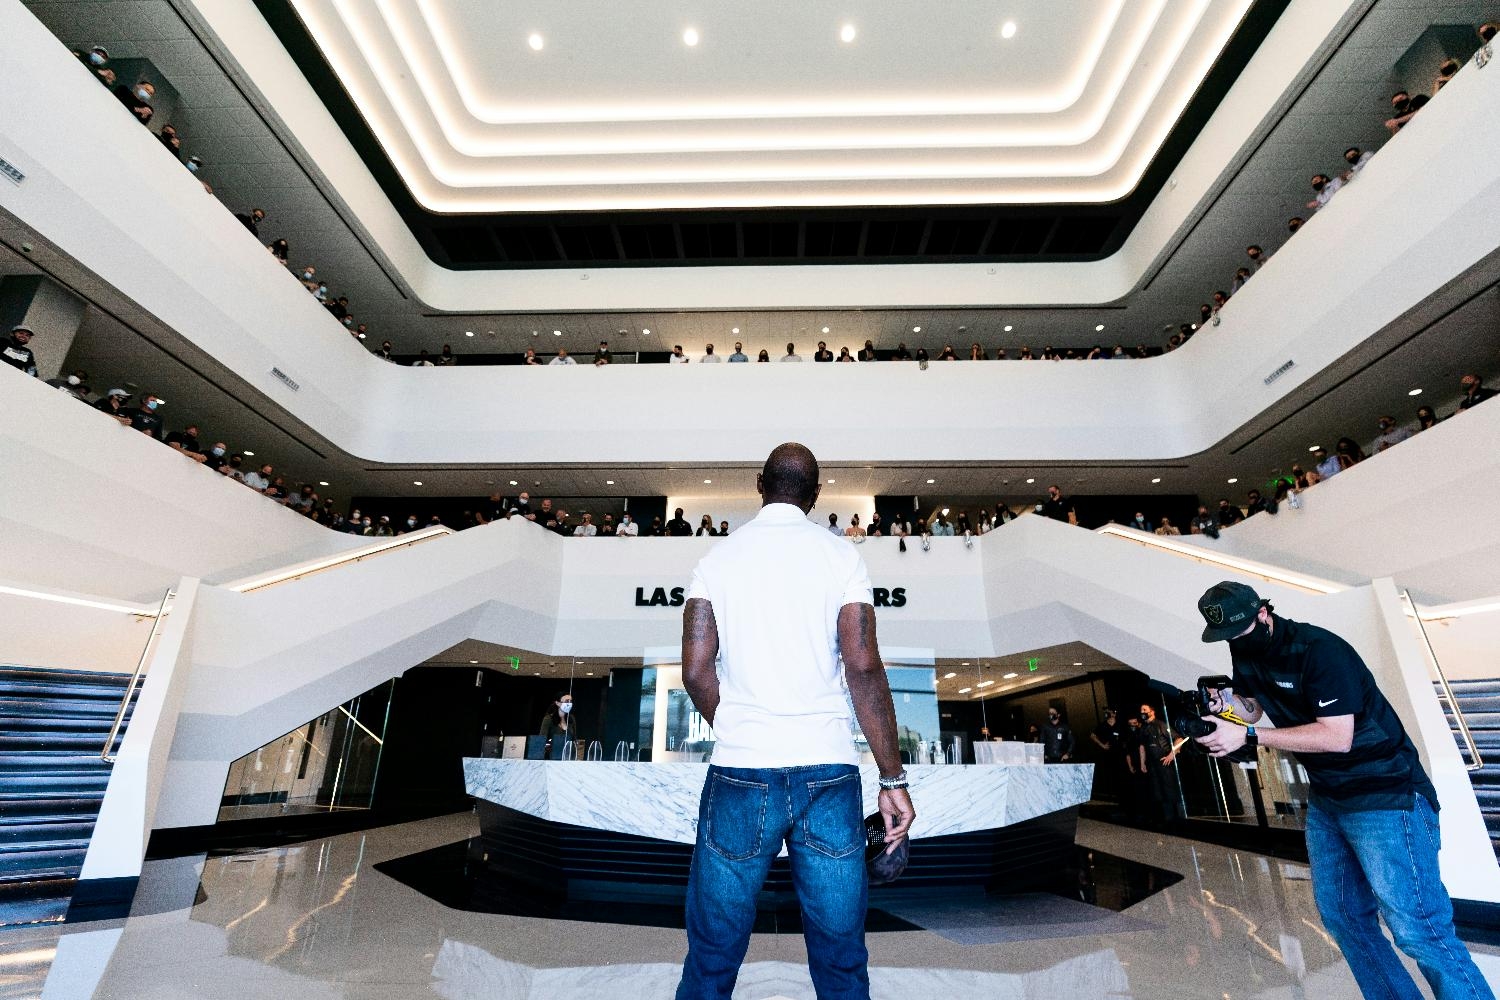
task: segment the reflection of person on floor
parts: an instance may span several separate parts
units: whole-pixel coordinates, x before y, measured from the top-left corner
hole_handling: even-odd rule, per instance
[[[1227,641],[1234,668],[1231,688],[1221,692],[1208,708],[1217,713],[1230,701],[1249,726],[1240,726],[1209,716],[1217,731],[1198,741],[1216,757],[1258,744],[1295,753],[1310,779],[1306,832],[1315,900],[1324,923],[1340,947],[1365,997],[1417,998],[1418,990],[1379,924],[1382,915],[1400,949],[1415,960],[1439,1000],[1494,1000],[1494,995],[1453,928],[1451,901],[1439,874],[1438,796],[1402,723],[1353,646],[1330,631],[1275,615],[1273,607],[1244,584],[1225,582],[1210,588],[1199,600],[1204,642]],[[1268,716],[1276,728],[1258,732],[1255,723]]]
[[[811,977],[818,997],[865,1000],[870,996],[864,928],[867,906],[866,838],[858,759],[851,733],[850,705],[879,768],[879,805],[891,850],[896,850],[915,816],[900,759],[893,702],[877,646],[872,586],[860,550],[808,521],[821,481],[815,456],[800,444],[784,444],[773,450],[756,482],[764,503],[758,515],[710,550],[694,570],[683,615],[682,682],[705,721],[715,728],[716,747],[703,790],[686,901],[687,952],[676,1000],[729,1000],[748,947],[760,890],[784,842],[802,915]]]
[[[1044,747],[1044,763],[1060,763],[1070,761],[1075,749],[1075,739],[1070,727],[1062,719],[1059,709],[1054,706],[1048,708],[1047,722],[1041,726],[1040,734]]]
[[[1176,752],[1171,733],[1165,722],[1158,718],[1151,704],[1142,704],[1140,717],[1142,724],[1138,764],[1147,779],[1146,785],[1151,801],[1149,820],[1174,825],[1184,819],[1182,800],[1176,770],[1173,766],[1176,759]]]

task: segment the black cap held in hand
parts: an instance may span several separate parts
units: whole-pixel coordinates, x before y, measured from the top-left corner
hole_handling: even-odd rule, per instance
[[[1247,630],[1257,614],[1263,602],[1257,593],[1247,585],[1231,581],[1225,581],[1211,587],[1199,598],[1198,607],[1206,622],[1202,637],[1202,642],[1215,642],[1234,638]]]

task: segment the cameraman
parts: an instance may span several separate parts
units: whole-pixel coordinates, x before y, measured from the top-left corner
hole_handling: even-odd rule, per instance
[[[1380,928],[1376,910],[1384,916],[1398,946],[1415,960],[1439,1000],[1495,997],[1453,928],[1451,902],[1439,876],[1437,795],[1403,726],[1354,648],[1328,630],[1282,618],[1247,585],[1224,581],[1206,591],[1197,604],[1206,622],[1203,642],[1228,641],[1234,668],[1232,684],[1209,702],[1210,712],[1220,712],[1230,700],[1250,726],[1244,727],[1207,715],[1217,731],[1197,741],[1218,758],[1249,744],[1294,752],[1308,774],[1311,788],[1305,832],[1317,907],[1366,997],[1419,997],[1418,990]],[[1254,724],[1267,714],[1277,728],[1258,733]]]

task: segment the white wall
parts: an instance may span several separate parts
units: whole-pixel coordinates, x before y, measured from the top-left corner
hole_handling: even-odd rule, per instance
[[[153,603],[184,574],[219,582],[360,546],[367,540],[332,532],[209,470],[61,392],[7,368],[0,375],[0,581]],[[0,615],[6,614],[4,596],[0,594]]]
[[[139,615],[122,610],[81,605],[42,597],[0,592],[0,665],[128,673],[133,671],[148,638],[156,606],[136,605]],[[92,600],[91,596],[38,589],[35,593]]]
[[[1462,413],[1301,493],[1302,510],[1282,504],[1276,516],[1258,515],[1223,531],[1219,540],[1184,535],[1187,540],[1219,552],[1288,567],[1350,583],[1389,576],[1423,603],[1445,603],[1500,594],[1500,520],[1493,516],[1500,490],[1500,403],[1491,402]]]
[[[781,440],[801,439],[826,461],[915,461],[1157,460],[1190,455],[1211,447],[1500,245],[1500,214],[1488,210],[1500,197],[1500,130],[1471,128],[1500,101],[1500,74],[1461,72],[1436,100],[1223,311],[1223,323],[1164,358],[1118,365],[943,365],[922,373],[911,365],[728,365],[410,369],[383,364],[366,354],[184,171],[168,170],[155,138],[134,124],[19,4],[0,7],[12,91],[0,108],[0,152],[27,173],[25,184],[0,188],[0,204],[291,413],[352,455],[387,463],[598,463],[757,462]],[[637,428],[672,428],[670,433],[597,434],[599,412],[630,412]],[[867,308],[883,301],[876,290],[837,281],[819,267],[805,279],[822,289],[845,288]],[[497,395],[517,412],[548,414],[540,426],[515,427],[491,419]],[[1036,287],[1022,271],[996,272],[996,291],[976,303],[1003,302],[1006,283]],[[1101,287],[1071,271],[1051,301],[1076,300],[1082,289]],[[696,287],[729,286],[748,280],[739,270],[721,280],[700,268]],[[781,272],[779,307],[795,303],[794,268]],[[524,284],[537,289],[566,279],[553,272],[526,272]],[[1267,388],[1261,378],[1290,357],[1297,367]],[[295,394],[268,374],[277,365],[302,385]],[[927,286],[962,278],[964,267],[943,268]],[[78,156],[80,134],[111,157]],[[880,268],[881,288],[900,281],[901,269]],[[1103,282],[1113,299],[1134,277]],[[1286,42],[1304,54],[1317,36]],[[1058,399],[1068,400],[1067,420],[1056,419]],[[250,15],[248,0],[222,6]],[[879,442],[870,427],[879,408]],[[1297,2],[1299,16],[1319,6]]]

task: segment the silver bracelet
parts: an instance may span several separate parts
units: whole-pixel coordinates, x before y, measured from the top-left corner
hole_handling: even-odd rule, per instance
[[[883,790],[895,790],[908,788],[908,775],[904,768],[897,775],[890,778],[880,777],[878,779],[879,787]]]

